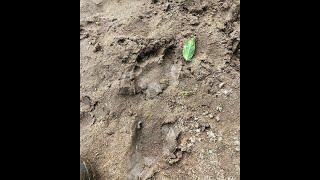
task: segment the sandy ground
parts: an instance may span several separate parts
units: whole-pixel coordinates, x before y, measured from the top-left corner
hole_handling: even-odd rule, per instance
[[[91,162],[98,180],[121,179],[189,179],[240,180],[240,0],[234,0],[80,0],[80,156]],[[195,55],[191,62],[185,62],[181,54],[183,41],[193,36],[197,37],[197,47]]]

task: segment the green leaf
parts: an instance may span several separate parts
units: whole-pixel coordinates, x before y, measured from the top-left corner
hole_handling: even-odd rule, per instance
[[[184,43],[183,48],[183,56],[186,62],[187,61],[191,61],[192,58],[194,54],[196,46],[196,40],[197,39],[193,38],[188,40]]]

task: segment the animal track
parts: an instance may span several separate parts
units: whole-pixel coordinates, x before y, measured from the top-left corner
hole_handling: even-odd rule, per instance
[[[180,134],[182,130],[177,126],[175,126],[175,123],[169,124],[163,124],[164,119],[157,119],[154,121],[147,121],[141,114],[136,116],[131,128],[131,141],[130,148],[125,156],[129,158],[127,177],[128,180],[139,179],[148,179],[153,176],[156,171],[157,167],[161,164],[167,164],[171,165],[181,160],[182,158],[182,152],[178,141]]]
[[[164,91],[170,84],[174,84],[174,80],[175,82],[179,73],[171,72],[181,69],[181,62],[180,64],[174,61],[175,57],[175,50],[176,45],[174,39],[155,39],[157,40],[150,39],[148,44],[142,47],[134,57],[134,61],[133,64],[129,65],[120,82],[119,94],[124,95],[132,95],[140,93],[146,94],[147,98],[153,98]]]

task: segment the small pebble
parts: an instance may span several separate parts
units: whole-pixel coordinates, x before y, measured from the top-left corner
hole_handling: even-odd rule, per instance
[[[187,151],[186,147],[184,146],[182,146],[181,149],[182,153],[183,152]]]
[[[170,5],[171,4],[167,3],[164,8],[164,11],[169,11],[170,9]]]
[[[200,133],[201,130],[200,129],[196,129],[196,133]]]
[[[224,95],[229,96],[232,92],[231,88],[230,90],[225,90],[225,88],[222,92]]]
[[[205,111],[202,115],[206,116],[207,115],[210,113],[207,111]]]
[[[199,128],[199,124],[197,122],[195,125],[195,128]]]
[[[220,117],[218,116],[215,117],[215,118],[218,123],[220,121]]]
[[[207,130],[211,128],[210,124],[206,123],[202,124],[201,125],[201,129],[200,127],[201,131],[203,131]]]
[[[225,84],[223,81],[222,83],[220,83],[218,87],[221,89]]]
[[[219,107],[216,107],[216,110],[220,112],[222,111],[222,107],[221,106],[217,106]]]
[[[212,119],[214,117],[213,114],[209,114],[209,118]]]
[[[139,121],[137,125],[137,129],[141,129],[143,126],[143,125],[142,121]]]
[[[211,150],[209,150],[208,153],[211,154],[214,152]]]
[[[234,140],[234,145],[240,145],[240,141],[236,140],[235,142]]]
[[[189,139],[191,143],[195,143],[195,137],[190,137]]]
[[[216,137],[214,133],[211,131],[209,131],[207,132],[208,138],[215,138]]]
[[[107,135],[112,135],[116,132],[110,131],[109,131],[108,130]]]

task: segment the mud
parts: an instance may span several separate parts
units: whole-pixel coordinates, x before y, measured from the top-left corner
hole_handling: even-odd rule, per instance
[[[195,179],[236,180],[240,179],[240,1],[231,0],[80,0],[80,155],[90,162],[94,169],[96,178],[100,180],[119,179]],[[197,48],[194,58],[188,63],[182,59],[182,45],[185,40],[196,36]]]

